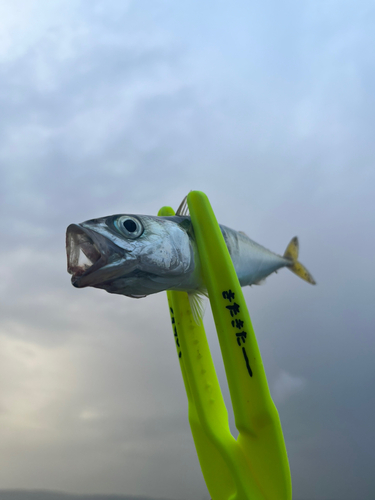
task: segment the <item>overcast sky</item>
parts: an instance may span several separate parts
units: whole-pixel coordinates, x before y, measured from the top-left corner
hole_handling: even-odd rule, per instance
[[[187,500],[209,500],[188,424],[186,401],[164,292],[139,301],[93,289],[73,289],[66,271],[65,231],[68,224],[115,213],[156,214],[163,205],[177,206],[190,189],[200,189],[207,194],[220,222],[245,233],[274,252],[282,253],[293,235],[300,238],[300,258],[319,284],[314,288],[285,269],[267,279],[265,285],[244,290],[273,396],[281,418],[290,462],[295,498],[358,500],[375,497],[374,453],[375,313],[374,301],[375,127],[374,3],[369,0],[254,1],[90,0],[1,0],[0,5],[0,309],[0,488],[56,489],[76,493],[119,493]],[[210,310],[205,313],[206,328],[228,407],[229,399]]]

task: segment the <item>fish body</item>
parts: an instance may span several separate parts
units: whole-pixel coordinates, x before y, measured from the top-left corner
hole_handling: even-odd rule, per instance
[[[162,217],[143,215],[113,215],[106,217],[89,220],[80,224],[71,224],[67,229],[66,245],[67,249],[68,271],[72,276],[72,284],[78,288],[90,286],[104,289],[108,292],[138,298],[166,290],[186,291],[190,294],[201,293],[205,290],[193,227],[189,216],[181,215]],[[280,268],[287,267],[309,283],[316,284],[310,274],[298,261],[298,239],[293,237],[283,256],[273,253],[241,233],[220,224],[221,230],[241,285],[245,286],[258,283]]]

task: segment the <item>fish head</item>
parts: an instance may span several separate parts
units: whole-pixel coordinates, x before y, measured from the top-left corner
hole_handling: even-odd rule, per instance
[[[194,269],[194,252],[189,231],[190,219],[186,217],[157,217],[141,215],[127,215],[121,214],[89,220],[79,224],[72,224],[67,228],[66,243],[68,273],[72,275],[71,281],[75,287],[80,288],[89,286],[103,288],[112,293],[120,293],[131,296],[142,296],[169,288],[171,283],[179,281]]]

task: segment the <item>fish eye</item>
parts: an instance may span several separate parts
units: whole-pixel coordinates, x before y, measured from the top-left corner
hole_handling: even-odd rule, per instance
[[[133,217],[127,216],[120,216],[114,223],[117,230],[121,233],[127,237],[134,239],[140,237],[143,232],[143,227],[139,220]]]
[[[125,219],[127,220],[123,221],[123,226],[124,226],[126,230],[132,233],[136,231],[137,227],[136,223],[131,219]]]

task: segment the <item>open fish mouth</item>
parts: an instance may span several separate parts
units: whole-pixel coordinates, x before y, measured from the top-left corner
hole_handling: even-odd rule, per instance
[[[89,286],[91,280],[85,280],[84,278],[90,275],[107,264],[108,260],[107,252],[103,251],[103,242],[104,238],[97,233],[89,229],[76,224],[71,224],[67,229],[66,240],[67,262],[67,267],[68,273],[72,275],[71,281],[74,286],[79,287]]]

